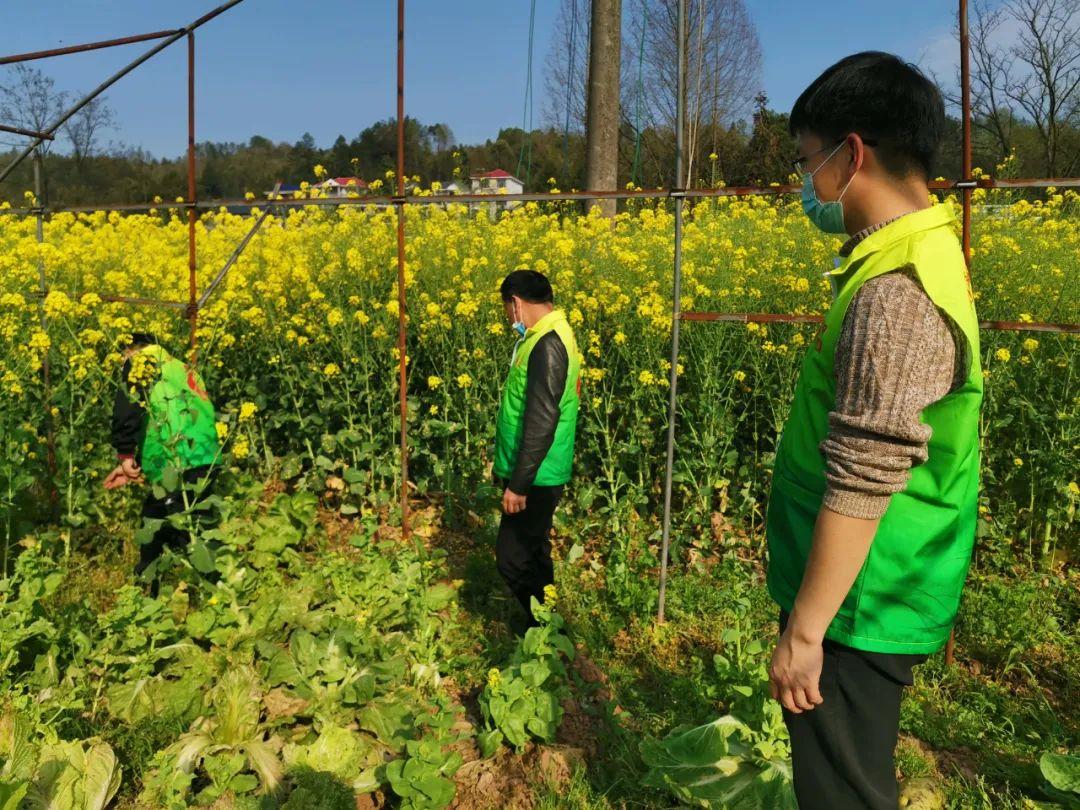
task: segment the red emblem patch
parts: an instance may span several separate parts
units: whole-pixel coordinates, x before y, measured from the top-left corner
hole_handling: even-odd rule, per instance
[[[190,390],[192,391],[203,400],[208,400],[209,398],[208,394],[200,385],[193,369],[188,369],[187,382]]]

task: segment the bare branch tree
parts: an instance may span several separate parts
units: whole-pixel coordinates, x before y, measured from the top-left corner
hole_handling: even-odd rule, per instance
[[[65,92],[56,90],[54,80],[35,68],[19,63],[12,68],[6,82],[0,84],[0,121],[19,127],[39,132],[45,131],[64,112],[68,96]],[[39,148],[41,155],[47,154],[53,143],[45,140]]]
[[[544,120],[549,126],[579,132],[584,130],[586,114],[586,84],[589,50],[590,0],[562,0],[545,66],[546,98],[544,112]]]
[[[973,124],[992,138],[996,145],[999,158],[1004,159],[1011,151],[1013,144],[1013,128],[1016,118],[1011,102],[1006,91],[1015,61],[1010,49],[1000,43],[1002,25],[1005,20],[1005,11],[1000,7],[992,8],[983,0],[974,2],[974,26],[970,33],[972,69],[971,74],[971,89]],[[954,103],[961,104],[958,95]]]
[[[1021,27],[1010,53],[1015,62],[1004,88],[1006,94],[1035,126],[1042,144],[1047,174],[1055,177],[1064,163],[1074,164],[1075,156],[1070,160],[1061,154],[1062,134],[1068,126],[1077,124],[1080,110],[1080,0],[1009,0],[1006,11]]]
[[[115,120],[113,112],[106,102],[104,97],[98,97],[91,101],[63,125],[62,129],[71,145],[77,171],[81,173],[84,167],[84,161],[96,152],[99,138],[105,130],[111,128]]]
[[[742,0],[697,0],[688,4],[685,48],[686,90],[686,154],[687,177],[680,180],[691,186],[693,166],[703,155],[701,131],[704,126],[715,128],[745,115],[760,84],[761,52],[756,30]],[[644,118],[648,126],[673,131],[675,127],[678,75],[677,0],[639,0],[637,12],[630,24],[629,42],[637,43],[644,25]]]

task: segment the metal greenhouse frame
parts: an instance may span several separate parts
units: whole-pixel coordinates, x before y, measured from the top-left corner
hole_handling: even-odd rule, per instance
[[[189,323],[189,349],[194,360],[199,311],[222,282],[271,211],[265,209],[200,295],[198,285],[195,225],[201,212],[226,207],[259,208],[263,203],[244,200],[199,200],[197,196],[195,140],[195,31],[243,1],[229,0],[185,27],[0,58],[0,66],[155,40],[155,45],[109,77],[68,109],[42,133],[0,124],[0,131],[26,136],[32,140],[0,173],[1,182],[27,157],[35,156],[36,207],[7,214],[29,213],[37,217],[37,239],[43,241],[43,220],[50,213],[100,211],[138,212],[158,206],[142,204],[47,207],[41,197],[41,160],[38,146],[51,139],[65,122],[123,77],[177,41],[187,40],[187,196],[183,202],[166,206],[186,209],[188,226],[188,294],[186,302],[123,296],[101,296],[104,301],[182,309]],[[687,188],[504,194],[499,201],[542,201],[652,198],[674,201],[672,331],[666,457],[664,483],[658,621],[664,621],[670,539],[680,330],[683,322],[821,323],[821,316],[786,314],[683,311],[681,306],[683,217],[685,200],[715,197],[760,196],[798,193],[798,186],[785,185],[698,189]],[[397,213],[397,267],[401,489],[400,496],[403,535],[409,535],[407,390],[406,368],[405,205],[447,204],[447,197],[406,196],[404,169],[405,85],[405,0],[397,0],[397,151],[396,194],[365,198],[273,200],[273,207],[374,205],[394,206]],[[962,246],[970,267],[972,192],[976,189],[1012,189],[1080,186],[1080,178],[1000,179],[972,178],[972,124],[968,0],[959,0],[962,113],[962,178],[930,183],[932,189],[962,191]],[[676,140],[675,179],[681,181],[685,98],[686,0],[678,0],[679,59]],[[1079,334],[1080,324],[1008,322],[981,322],[982,329]],[[453,203],[491,202],[491,195],[465,194],[452,196]],[[49,290],[46,269],[39,263],[39,294],[43,300]],[[46,387],[49,373],[47,363],[44,369]]]

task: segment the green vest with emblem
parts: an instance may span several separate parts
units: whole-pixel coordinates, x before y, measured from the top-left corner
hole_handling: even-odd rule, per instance
[[[912,270],[933,303],[953,321],[967,340],[968,375],[962,385],[922,412],[922,420],[932,428],[927,462],[914,467],[904,491],[894,494],[876,532],[867,559],[825,636],[853,648],[874,652],[919,654],[934,652],[946,642],[955,619],[974,544],[979,480],[979,414],[984,387],[979,352],[979,329],[968,273],[954,230],[954,216],[947,205],[936,205],[901,218],[863,239],[831,275],[836,295],[818,339],[807,348],[788,420],[777,449],[766,528],[769,555],[768,588],[776,603],[790,612],[803,578],[816,522],[826,488],[825,461],[819,447],[828,435],[828,415],[835,405],[834,354],[846,312],[855,294],[867,280],[901,268]]]
[[[152,345],[141,349],[139,354],[146,355],[156,367],[156,378],[151,381],[146,398],[147,422],[140,455],[140,464],[146,479],[152,483],[161,483],[169,467],[179,474],[189,469],[214,464],[219,459],[220,449],[215,424],[215,412],[199,373],[172,356],[162,346]]]
[[[522,437],[526,398],[528,361],[532,350],[540,339],[550,332],[556,332],[566,348],[569,360],[566,384],[560,402],[560,414],[553,442],[532,483],[537,486],[553,486],[566,484],[571,477],[580,391],[580,359],[573,332],[562,311],[554,310],[539,320],[516,345],[509,374],[503,392],[497,420],[493,472],[500,477],[508,480],[513,474]]]

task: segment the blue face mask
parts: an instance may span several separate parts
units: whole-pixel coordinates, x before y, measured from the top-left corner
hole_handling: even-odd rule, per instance
[[[814,175],[844,146],[842,141],[813,172],[804,172],[801,197],[803,209],[808,218],[823,232],[833,234],[842,234],[846,232],[844,221],[843,208],[841,200],[855,175],[847,182],[836,201],[822,201],[817,195],[813,180]]]
[[[526,335],[527,329],[521,318],[521,316],[517,308],[515,300],[514,314],[517,319],[512,323],[512,328],[522,339]]]

